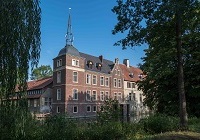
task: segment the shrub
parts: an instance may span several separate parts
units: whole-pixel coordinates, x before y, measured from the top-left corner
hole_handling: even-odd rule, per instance
[[[156,115],[148,116],[150,117],[144,119],[139,122],[142,126],[143,124],[144,129],[147,133],[154,134],[170,131],[178,130],[179,124],[179,123],[178,119],[174,117],[168,116],[161,114],[154,114]]]

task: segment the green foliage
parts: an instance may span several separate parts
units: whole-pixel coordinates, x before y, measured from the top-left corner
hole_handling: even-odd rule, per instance
[[[162,114],[156,114],[152,116],[150,116],[147,118],[140,121],[140,124],[143,125],[144,129],[147,133],[153,134],[164,133],[162,132],[174,131],[178,130],[179,126],[178,119],[174,117],[167,116]]]
[[[36,68],[33,70],[30,78],[32,79],[30,80],[36,80],[47,77],[54,75],[53,74],[52,67],[51,69],[50,65],[41,65],[40,67]]]
[[[117,100],[107,99],[109,100],[104,101],[104,103],[101,107],[101,111],[100,109],[97,113],[98,115],[96,116],[98,116],[97,120],[101,123],[103,123],[111,121],[118,121],[120,117],[120,113],[119,104]]]
[[[28,135],[27,133],[29,120],[29,116],[27,112],[27,100],[25,99],[26,89],[26,83],[28,79],[28,71],[30,64],[32,69],[37,64],[39,60],[40,48],[40,23],[41,19],[40,18],[41,10],[39,6],[39,0],[1,0],[0,5],[0,20],[1,18],[0,27],[0,129],[1,139],[22,139]],[[14,94],[17,89],[18,93]]]
[[[187,1],[189,0],[178,1],[166,0],[157,1],[149,0],[138,1],[132,0],[131,1],[127,0],[126,1],[118,0],[116,5],[112,10],[117,16],[118,22],[114,28],[113,34],[121,33],[126,34],[124,38],[118,41],[115,45],[121,45],[124,50],[127,46],[132,47],[141,45],[145,43],[149,45],[149,49],[145,50],[146,56],[143,58],[144,64],[140,66],[147,75],[145,80],[141,82],[140,87],[146,97],[145,102],[148,106],[160,113],[166,113],[170,115],[179,114],[179,109],[178,80],[178,73],[177,67],[178,67],[176,31],[177,15],[177,11],[180,10],[180,18],[182,27],[180,31],[181,33],[182,49],[181,52],[183,56],[183,63],[185,82],[185,90],[187,102],[187,108],[190,115],[200,116],[200,106],[199,102],[200,96],[200,87],[199,89],[200,78],[198,73],[200,65],[200,18],[200,2],[196,0]]]

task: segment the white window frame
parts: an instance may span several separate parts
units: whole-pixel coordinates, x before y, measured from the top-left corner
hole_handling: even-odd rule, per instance
[[[73,81],[74,83],[78,83],[78,72],[77,71],[73,71]],[[76,76],[76,80],[75,81],[75,76]],[[77,75],[74,74],[76,73]]]
[[[62,65],[62,59],[58,59],[60,60],[57,60],[57,67],[63,66]]]
[[[93,85],[97,85],[97,75],[92,75],[92,83]],[[94,82],[94,80],[96,81]],[[95,78],[94,77],[95,77]],[[96,83],[95,83],[96,82]]]
[[[120,70],[118,70],[118,74],[120,77]]]
[[[113,81],[114,86],[116,89],[117,85],[117,78],[114,78]]]
[[[114,100],[117,100],[118,95],[116,94],[118,93],[114,92]]]
[[[86,84],[89,84],[90,86],[91,82],[91,74],[86,74]]]
[[[105,100],[108,100],[109,98],[109,92],[107,91],[105,91]]]
[[[72,59],[72,66],[75,66],[79,67],[79,60],[75,59]]]
[[[56,110],[58,110],[55,112],[60,113],[60,107],[58,105]]]
[[[73,89],[72,92],[72,96],[73,100],[78,100],[78,93],[78,89]],[[77,94],[77,96],[74,95]],[[75,98],[76,96],[77,98]],[[74,92],[75,91],[77,92]]]
[[[100,91],[100,100],[103,101],[104,101],[104,91]]]
[[[117,95],[117,100],[122,100],[122,93],[120,91]]]
[[[86,108],[86,110],[87,112],[91,112],[91,105],[87,105]],[[88,111],[88,107],[89,107],[89,111]]]
[[[91,101],[91,90],[86,90],[86,101]],[[88,97],[89,94],[89,99]]]
[[[74,106],[73,107],[73,113],[77,113],[78,113],[78,106],[76,105]],[[77,111],[75,112],[75,106],[77,109]]]
[[[37,107],[37,99],[34,99],[34,107]]]
[[[121,88],[122,86],[121,79],[118,79],[118,88]]]
[[[97,92],[98,91],[94,90],[92,92],[92,99],[93,101],[97,101]],[[95,99],[94,96],[94,91],[95,93]]]
[[[136,88],[136,83],[133,82],[131,85],[132,85],[132,88]]]
[[[57,97],[57,100],[61,100],[61,88],[58,88],[56,92],[57,94],[56,93]]]
[[[30,99],[28,99],[28,107],[30,107]]]
[[[61,83],[61,71],[58,71],[57,74],[57,83]]]
[[[104,86],[104,76],[100,76],[100,86]]]
[[[105,77],[105,86],[108,87],[109,87],[109,77]]]
[[[95,106],[97,105],[93,106],[93,110],[91,111],[96,112],[97,110],[97,106]],[[94,108],[95,108],[95,109],[94,110]]]

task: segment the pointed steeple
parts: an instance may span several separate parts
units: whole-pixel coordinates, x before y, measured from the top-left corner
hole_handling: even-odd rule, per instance
[[[70,12],[71,8],[69,8],[69,15],[68,22],[67,33],[65,37],[66,37],[66,47],[68,45],[72,46],[73,44],[74,37],[73,36],[72,31],[71,18]]]

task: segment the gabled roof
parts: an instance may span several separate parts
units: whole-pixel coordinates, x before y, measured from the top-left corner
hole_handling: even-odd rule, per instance
[[[27,83],[27,90],[33,90],[40,89],[44,88],[53,82],[53,78],[51,77],[46,77],[48,78],[43,78],[38,80],[30,81]]]
[[[143,72],[141,69],[134,67],[130,66],[128,67],[124,64],[119,64],[120,67],[122,71],[124,80],[127,81],[132,81],[136,82],[140,80],[141,80],[140,75],[144,73]],[[131,74],[133,74],[132,76],[131,78]]]
[[[101,61],[99,57],[97,57],[83,53],[80,52],[80,56],[84,58],[85,58],[85,69],[88,70],[102,73],[109,74],[112,69],[114,65],[114,64],[113,62],[109,60],[103,59],[101,63]],[[87,63],[88,61],[92,61],[93,65],[92,67],[89,67]],[[98,69],[96,65],[96,64],[100,64],[102,65],[101,69]]]

